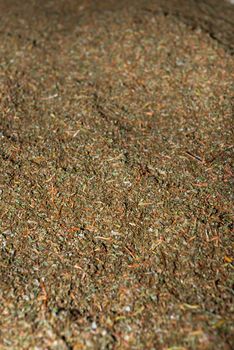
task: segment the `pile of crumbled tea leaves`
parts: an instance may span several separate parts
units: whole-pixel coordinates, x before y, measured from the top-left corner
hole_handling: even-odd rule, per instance
[[[152,12],[136,6],[116,6],[115,10],[97,10],[91,1],[48,1],[36,8],[35,2],[2,1],[0,31],[0,162],[1,172],[0,197],[0,349],[66,350],[105,349],[188,350],[231,349],[233,330],[233,268],[231,200],[233,141],[232,128],[234,58],[222,46],[199,29],[194,30],[175,17],[156,11]]]

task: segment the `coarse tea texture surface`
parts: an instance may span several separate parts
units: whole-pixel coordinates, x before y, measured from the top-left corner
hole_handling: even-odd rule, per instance
[[[0,350],[7,350],[200,350],[231,350],[233,345],[233,238],[232,233],[233,167],[233,84],[234,72],[233,49],[233,6],[227,1],[79,1],[71,0],[32,1],[0,0],[0,256]]]

